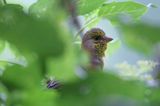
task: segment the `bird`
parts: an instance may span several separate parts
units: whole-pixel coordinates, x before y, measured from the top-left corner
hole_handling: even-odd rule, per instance
[[[104,66],[103,59],[104,55],[105,57],[105,51],[107,48],[107,43],[108,43],[114,39],[111,38],[106,36],[104,31],[102,29],[98,28],[93,28],[91,29],[84,34],[82,38],[82,42],[81,44],[82,50],[86,51],[89,55],[90,60],[90,64],[89,64],[86,69],[86,67],[82,67],[86,70],[89,69],[89,70],[93,69],[91,70],[96,70],[103,69],[103,64]],[[49,89],[58,89],[60,88],[62,84],[58,81],[54,79],[50,78],[49,80],[48,77],[46,81],[45,79],[46,85],[46,87]]]
[[[105,52],[107,48],[107,44],[111,41],[113,40],[113,39],[105,35],[105,33],[102,29],[98,28],[93,28],[89,30],[84,34],[84,35],[82,39],[81,48],[85,51],[86,51],[89,56],[89,66],[88,64],[87,69],[98,70],[102,70],[104,65],[103,58],[105,56]]]

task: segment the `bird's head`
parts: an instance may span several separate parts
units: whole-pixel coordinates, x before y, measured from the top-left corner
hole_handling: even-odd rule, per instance
[[[104,31],[98,28],[92,28],[92,29],[86,32],[82,40],[82,46],[88,51],[92,53],[90,54],[95,54],[101,57],[105,56],[104,55],[104,53],[107,48],[107,43],[113,40],[112,38],[106,36]]]

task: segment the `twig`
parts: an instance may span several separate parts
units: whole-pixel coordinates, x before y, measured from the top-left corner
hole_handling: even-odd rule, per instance
[[[39,61],[40,61],[41,70],[44,76],[46,74],[47,70],[46,62],[46,58],[42,56],[42,58],[41,56]]]
[[[61,0],[61,1],[63,5],[63,7],[64,5],[71,16],[71,19],[74,26],[77,30],[78,32],[81,28],[81,26],[78,18],[77,17],[77,4],[76,6],[77,3],[76,2],[78,1],[74,0]],[[81,32],[79,32],[80,37],[82,38],[83,36],[82,30]]]
[[[97,17],[93,17],[93,18],[89,20],[85,23],[84,27],[83,27],[79,30],[75,36],[74,40],[77,40],[75,39],[79,36],[78,35],[82,33],[86,27],[94,21]]]

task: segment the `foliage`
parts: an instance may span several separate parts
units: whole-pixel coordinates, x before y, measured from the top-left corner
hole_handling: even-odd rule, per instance
[[[95,1],[91,0],[81,0],[78,2],[78,6],[79,14],[83,15],[93,11],[94,10],[100,7],[101,5],[102,7],[103,2],[104,4],[106,0],[93,0]]]
[[[138,18],[144,14],[147,10],[147,7],[141,4],[135,2],[129,1],[125,2],[114,2],[106,4],[105,3],[101,9],[100,8],[99,14],[100,16],[111,17],[115,16],[116,15],[124,13],[122,14],[128,14],[134,18]]]
[[[148,105],[155,106],[159,106],[160,92],[159,87],[150,87],[139,78],[140,74],[135,77],[140,69],[144,73],[148,70],[152,70],[156,65],[143,62],[138,63],[138,66],[125,65],[118,66],[123,70],[120,74],[120,69],[110,71],[107,69],[105,70],[109,72],[97,72],[80,70],[76,71],[78,66],[88,64],[88,56],[81,50],[80,45],[74,44],[74,35],[72,32],[75,28],[67,22],[72,14],[71,15],[72,6],[69,4],[76,1],[72,0],[39,0],[30,6],[27,12],[23,10],[23,6],[19,4],[10,4],[8,1],[6,5],[3,0],[0,0],[0,105],[5,106],[83,106],[120,106],[118,105],[126,106],[144,106]],[[140,20],[140,17],[146,13],[148,9],[145,5],[133,1],[113,2],[108,2],[108,0],[78,0],[75,4],[77,11],[76,15],[85,17],[85,26],[81,26],[84,28],[90,28],[95,27],[97,23],[103,19],[118,23],[118,31],[122,34],[121,38],[108,45],[107,53],[106,54],[110,56],[112,54],[118,49],[123,41],[124,41],[126,45],[132,49],[145,55],[153,51],[153,48],[159,43],[160,39],[158,35],[159,27],[152,26],[138,21],[137,24],[135,21]],[[53,77],[62,83],[62,88],[57,90],[51,89],[47,89],[42,83],[46,76]],[[119,18],[122,14],[126,20],[124,14],[130,16],[134,21],[125,23]],[[125,80],[124,76],[125,76],[127,72],[133,72],[133,68],[135,72],[132,75],[133,79],[129,80]],[[114,74],[113,71],[122,75]]]
[[[121,23],[122,27],[121,25],[120,30],[122,30],[124,40],[127,45],[128,46],[146,55],[148,55],[152,53],[153,53],[154,49],[154,46],[158,44],[160,41],[160,36],[159,38],[158,33],[160,33],[160,26],[155,26],[140,22],[139,23],[135,23],[127,24]]]

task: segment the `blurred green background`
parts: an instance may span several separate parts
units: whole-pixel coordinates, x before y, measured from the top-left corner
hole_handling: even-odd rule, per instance
[[[159,25],[160,21],[159,17],[160,7],[159,9],[160,2],[155,0],[148,1],[146,0],[0,0],[0,106],[159,106],[160,104],[160,55],[160,27]],[[80,67],[88,64],[88,57],[81,49],[81,40],[79,30],[84,29],[83,33],[92,27],[98,27],[104,30],[106,34],[114,39],[108,46],[104,60],[105,66],[103,71],[85,71]],[[46,78],[52,78],[62,83],[62,87],[58,90],[52,89],[47,89],[45,84]],[[75,23],[74,19],[78,20],[79,24]]]

